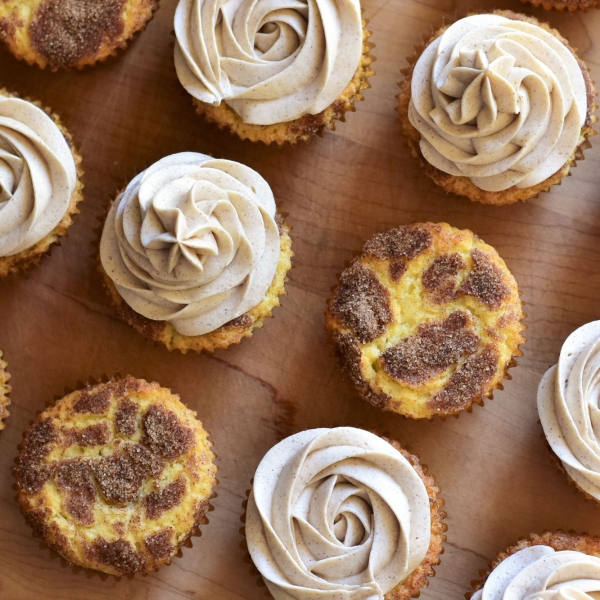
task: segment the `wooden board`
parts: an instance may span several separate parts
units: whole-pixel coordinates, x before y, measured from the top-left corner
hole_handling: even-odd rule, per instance
[[[254,470],[265,451],[281,437],[303,428],[346,424],[381,428],[418,454],[438,480],[447,503],[449,533],[443,562],[422,598],[461,598],[489,556],[530,532],[561,528],[600,534],[599,513],[567,484],[545,450],[534,402],[539,376],[555,361],[564,338],[577,327],[600,316],[600,143],[587,152],[586,159],[563,185],[527,204],[498,209],[447,196],[420,173],[400,136],[394,110],[399,72],[413,48],[448,16],[496,7],[494,0],[365,0],[364,9],[374,35],[377,74],[363,104],[337,131],[301,147],[271,148],[241,142],[205,124],[194,112],[190,99],[177,82],[172,60],[174,0],[164,0],[154,20],[126,52],[95,69],[71,73],[51,73],[28,67],[0,50],[0,84],[50,105],[69,127],[84,157],[86,200],[67,240],[28,275],[0,281],[0,340],[13,376],[12,413],[0,438],[0,596],[3,600],[124,598],[228,600],[265,598],[239,547],[241,505]],[[11,469],[24,428],[46,402],[80,379],[118,372],[154,379],[178,392],[207,425],[220,458],[219,495],[204,534],[171,565],[150,576],[118,581],[75,574],[39,547],[16,507]],[[324,304],[344,263],[369,235],[395,225],[421,220],[443,221],[472,230],[496,247],[518,279],[529,316],[525,355],[504,390],[482,408],[448,421],[414,422],[372,408],[343,380],[323,325]],[[269,182],[283,211],[289,213],[296,255],[286,298],[262,331],[239,346],[212,356],[172,353],[143,339],[113,315],[101,287],[93,257],[97,222],[110,198],[134,175],[163,156],[188,149],[243,162],[258,170]],[[509,0],[501,5],[546,18],[577,46],[595,78],[600,82],[600,11],[574,15],[537,12]]]

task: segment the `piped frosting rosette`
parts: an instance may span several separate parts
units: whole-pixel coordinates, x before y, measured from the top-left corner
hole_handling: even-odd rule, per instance
[[[415,65],[412,80],[409,120],[421,135],[420,148],[424,158],[432,165],[447,174],[467,177],[481,190],[496,192],[512,187],[527,188],[543,182],[568,162],[578,145],[587,114],[586,84],[580,67],[573,53],[554,35],[534,24],[494,14],[481,14],[467,17],[456,22],[426,48]]]
[[[275,600],[328,598],[338,600],[379,600],[414,571],[426,557],[430,540],[431,521],[428,495],[424,483],[409,462],[392,445],[375,435],[360,429],[342,427],[331,429],[317,429],[301,432],[285,439],[268,452],[258,467],[248,503],[246,519],[246,537],[250,554]]]
[[[197,336],[213,331],[261,303],[274,278],[280,254],[279,230],[275,221],[276,209],[274,197],[268,184],[257,172],[241,164],[226,160],[217,160],[203,154],[187,152],[173,155],[162,159],[134,178],[112,205],[103,230],[100,248],[102,266],[124,300],[133,310],[149,319],[170,322],[181,335]]]
[[[30,102],[17,98],[4,96],[0,92],[0,257],[12,256],[32,247],[53,231],[66,214],[77,183],[77,168],[68,144],[58,127],[45,112]]]
[[[177,41],[175,49],[175,65],[180,82],[193,97],[216,107],[224,100],[247,124],[267,125],[295,120],[306,114],[318,114],[334,102],[350,82],[360,63],[362,51],[362,25],[360,4],[357,0],[180,0],[175,15],[175,30]]]
[[[600,558],[575,551],[556,551],[551,547],[543,545],[535,545],[521,549],[504,560],[491,572],[483,587],[472,596],[472,600],[593,600],[600,596]]]
[[[558,363],[547,371],[540,382],[537,399],[539,415],[547,441],[569,475],[579,488],[600,501],[600,320],[587,324],[573,332],[566,340],[561,350]]]

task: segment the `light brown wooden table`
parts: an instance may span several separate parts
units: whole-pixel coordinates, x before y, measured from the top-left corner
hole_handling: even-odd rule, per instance
[[[574,15],[541,12],[515,2],[428,0],[364,0],[365,14],[374,33],[377,76],[355,114],[335,132],[300,147],[272,148],[241,142],[202,122],[178,83],[173,66],[172,20],[176,1],[164,0],[153,21],[128,50],[95,69],[70,73],[46,73],[18,62],[0,50],[0,84],[42,101],[60,114],[84,156],[86,199],[67,239],[27,275],[0,281],[0,346],[9,362],[13,387],[11,415],[0,438],[0,599],[148,599],[257,600],[264,597],[239,547],[241,503],[260,458],[278,439],[294,431],[315,426],[358,425],[383,429],[418,454],[438,480],[447,503],[449,532],[443,562],[422,598],[460,599],[488,557],[528,533],[561,528],[600,534],[600,512],[567,484],[545,450],[535,406],[536,385],[543,371],[555,362],[563,340],[577,327],[600,316],[600,141],[563,185],[527,204],[496,209],[447,196],[421,174],[400,136],[394,110],[399,72],[414,47],[446,18],[469,9],[490,10],[497,4],[546,18],[579,48],[596,81],[600,81],[600,11]],[[48,400],[79,379],[118,372],[154,379],[178,392],[206,424],[220,457],[219,494],[202,537],[169,566],[147,577],[104,581],[71,572],[38,546],[15,503],[11,469],[24,428]],[[324,304],[344,263],[369,235],[395,225],[420,220],[444,221],[474,231],[499,251],[518,280],[529,317],[525,353],[506,388],[482,408],[448,421],[414,422],[370,408],[343,379],[323,326]],[[295,260],[283,305],[253,338],[215,356],[172,353],[142,338],[112,314],[102,290],[93,258],[97,221],[109,199],[138,172],[164,156],[189,149],[246,163],[265,176],[293,227]]]

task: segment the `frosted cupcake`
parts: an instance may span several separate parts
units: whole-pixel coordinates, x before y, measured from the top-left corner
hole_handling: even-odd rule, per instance
[[[267,182],[256,172],[241,164],[196,153],[180,153],[162,159],[134,178],[112,204],[106,219],[100,245],[101,268],[111,297],[121,317],[144,336],[166,345],[169,349],[211,351],[239,342],[264,322],[285,292],[286,274],[291,266],[291,241],[288,228],[277,214],[273,194]]]
[[[499,555],[497,559],[490,563],[490,569],[481,580],[471,583],[476,593],[466,595],[472,600],[524,600],[531,598],[594,600],[600,592],[600,538],[558,531],[545,533],[541,535],[534,534],[528,539],[522,540]]]
[[[19,98],[0,88],[0,278],[38,261],[60,237],[65,235],[72,222],[72,216],[78,212],[77,205],[82,199],[79,164],[81,160],[73,145],[70,135],[60,122],[57,116],[44,111],[37,104]]]
[[[439,563],[445,528],[442,521],[445,515],[440,510],[443,502],[432,478],[426,475],[417,458],[403,450],[398,443],[360,429],[340,427],[305,431],[287,438],[275,446],[265,455],[256,472],[247,507],[245,533],[250,556],[275,600],[310,600],[316,598],[378,599],[393,600],[417,596],[420,588],[427,585],[427,577],[435,574],[433,566]]]
[[[81,68],[103,60],[125,46],[136,33],[144,28],[158,6],[158,0],[6,0],[0,4],[0,38],[15,57],[43,68],[48,67],[54,71],[63,68]]]
[[[231,131],[243,139],[268,143],[307,141],[315,134],[319,135],[326,129],[334,129],[334,120],[344,120],[346,111],[354,111],[355,102],[362,99],[362,91],[368,87],[368,77],[372,75],[369,36],[361,19],[361,8],[358,0],[312,2],[306,1],[276,0],[272,2],[197,0],[180,0],[175,16],[175,65],[180,82],[193,98],[198,112],[220,127]]]
[[[399,113],[402,127],[414,156],[418,158],[427,175],[447,192],[452,192],[486,204],[508,204],[529,199],[561,182],[587,146],[587,140],[592,134],[595,91],[587,68],[559,32],[533,18],[509,11],[496,11],[492,14],[471,15],[437,31],[414,65],[409,69],[399,97]]]
[[[540,420],[548,443],[561,467],[580,490],[593,499],[600,503],[600,439],[599,435],[600,411],[598,404],[600,389],[600,320],[586,324],[578,329],[569,336],[562,347],[557,365],[550,368],[543,377],[539,385],[537,402]]]

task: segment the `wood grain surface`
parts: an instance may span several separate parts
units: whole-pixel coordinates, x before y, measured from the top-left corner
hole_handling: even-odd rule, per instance
[[[0,84],[52,107],[71,130],[84,158],[86,198],[67,239],[27,275],[0,281],[0,344],[13,376],[12,413],[0,438],[0,599],[148,599],[257,600],[265,597],[240,548],[241,505],[258,462],[269,447],[291,432],[315,426],[354,425],[380,428],[418,454],[438,481],[447,504],[449,532],[443,561],[422,598],[461,598],[489,557],[529,532],[561,528],[600,534],[600,513],[564,480],[545,449],[535,407],[536,387],[543,371],[555,362],[563,340],[577,327],[600,316],[600,143],[586,152],[586,159],[561,186],[529,203],[501,208],[487,207],[446,195],[421,174],[398,131],[394,98],[407,55],[447,17],[496,8],[496,2],[484,0],[364,0],[364,9],[374,36],[377,74],[358,109],[336,132],[297,147],[272,148],[239,141],[208,125],[195,115],[191,101],[178,83],[173,66],[173,18],[176,0],[163,0],[155,18],[127,51],[94,69],[69,73],[44,72],[16,61],[0,49]],[[15,503],[11,469],[23,431],[46,402],[80,379],[119,372],[155,380],[177,392],[205,423],[219,455],[219,495],[202,536],[168,567],[148,576],[118,581],[72,572],[34,540]],[[423,220],[442,221],[473,230],[498,250],[518,280],[527,307],[528,340],[512,380],[485,407],[448,421],[416,422],[381,412],[362,401],[343,378],[323,327],[325,302],[344,264],[370,235],[395,225]],[[142,338],[117,318],[107,303],[95,267],[96,228],[107,203],[135,174],[165,155],[189,149],[246,163],[268,180],[283,211],[289,214],[296,255],[283,305],[253,338],[214,356],[172,353]],[[550,21],[578,48],[596,80],[600,82],[600,11],[572,15],[537,11],[508,0],[499,7],[520,10]]]

